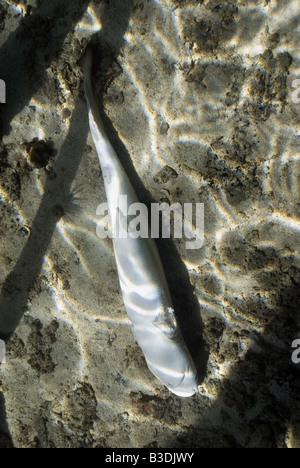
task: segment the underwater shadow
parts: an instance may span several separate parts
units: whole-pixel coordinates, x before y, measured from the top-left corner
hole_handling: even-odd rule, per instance
[[[3,127],[0,131],[0,139],[5,135],[10,133],[10,124],[14,117],[26,106],[37,91],[44,83],[46,79],[46,71],[58,54],[67,35],[83,15],[87,8],[90,0],[70,0],[62,2],[58,0],[49,1],[44,1],[27,16],[21,19],[20,23],[16,30],[10,34],[7,40],[0,48],[0,75],[6,84],[6,105],[2,107],[1,118]],[[37,40],[39,48],[37,52]]]
[[[87,115],[85,102],[78,97],[71,119],[68,134],[55,161],[52,169],[46,180],[43,197],[31,227],[31,234],[13,270],[6,279],[3,285],[0,298],[0,338],[8,342],[15,330],[24,313],[28,308],[28,300],[42,268],[43,261],[57,224],[72,198],[72,185],[84,152],[84,148],[89,130],[87,118],[82,119],[82,115]],[[28,102],[42,83],[45,76],[45,70],[56,55],[60,53],[60,49],[65,36],[79,20],[87,8],[89,1],[74,0],[62,3],[58,0],[50,8],[48,2],[44,2],[29,18],[24,18],[16,32],[12,34],[0,50],[1,66],[6,65],[6,69],[2,76],[9,83],[16,79],[20,88],[24,88],[20,94],[20,99],[13,100],[9,92],[4,116],[5,122],[4,129],[9,133],[9,124],[14,117]],[[22,52],[17,46],[19,35],[29,31],[32,21],[42,21],[44,16],[46,23],[55,24],[57,20],[56,13],[56,6],[62,14],[67,13],[67,18],[63,34],[56,42],[46,41],[44,54],[45,66],[44,70],[35,71],[34,76],[22,76],[22,66],[23,60],[17,60]],[[132,0],[121,2],[114,1],[105,4],[102,22],[101,40],[106,40],[106,36],[115,38],[112,47],[117,56],[130,18]],[[36,37],[31,37],[31,51],[34,55]],[[1,416],[1,425],[5,425],[5,410]],[[77,149],[75,155],[72,149],[75,145]],[[73,142],[71,148],[69,141]],[[127,5],[128,9],[123,8]]]
[[[3,394],[0,391],[0,448],[13,448],[13,446],[11,440],[8,426],[6,420],[6,415],[5,402]]]
[[[220,382],[216,382],[220,391],[217,398],[199,418],[193,422],[187,433],[169,441],[168,448],[286,448],[295,443],[299,443],[300,429],[299,409],[300,405],[299,387],[300,371],[299,366],[292,362],[292,343],[298,335],[300,324],[299,318],[300,296],[300,269],[292,267],[286,279],[286,284],[271,281],[278,272],[267,272],[263,269],[257,271],[257,278],[261,283],[262,289],[277,296],[277,306],[272,308],[259,298],[255,304],[250,298],[246,305],[237,309],[236,313],[243,317],[248,314],[259,321],[264,317],[267,323],[262,333],[254,329],[250,336],[252,344],[243,357],[239,358],[226,377]],[[200,406],[206,398],[203,394],[192,398],[198,399]],[[285,258],[278,254],[278,260],[284,262]],[[241,342],[243,333],[248,332],[241,330]]]
[[[22,316],[27,309],[31,291],[37,280],[41,270],[45,256],[57,223],[67,207],[72,194],[71,187],[81,160],[88,131],[87,124],[81,123],[82,132],[78,132],[78,122],[81,122],[82,110],[78,100],[70,122],[70,128],[68,134],[52,169],[46,180],[43,197],[31,227],[31,234],[13,270],[6,279],[3,285],[0,300],[0,337],[6,340],[13,334]],[[76,143],[78,150],[75,154],[69,144],[70,140]]]

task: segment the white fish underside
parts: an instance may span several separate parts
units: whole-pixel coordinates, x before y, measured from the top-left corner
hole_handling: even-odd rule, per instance
[[[177,395],[183,397],[191,396],[197,392],[197,379],[195,366],[188,350],[184,342],[175,317],[169,290],[157,248],[153,239],[132,238],[128,234],[127,238],[114,238],[113,242],[121,289],[125,306],[130,319],[135,337],[144,354],[148,367],[157,378],[171,391]],[[118,158],[105,133],[93,92],[91,76],[92,53],[89,48],[81,61],[81,65],[84,75],[84,85],[88,109],[90,127],[104,177],[105,188],[113,232],[117,229],[120,217],[119,200],[122,195],[127,195],[127,210],[131,204],[139,202],[134,190]]]

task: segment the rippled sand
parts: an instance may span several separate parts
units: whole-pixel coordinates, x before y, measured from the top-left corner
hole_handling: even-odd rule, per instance
[[[299,32],[298,23],[299,1],[222,1],[128,0],[47,2],[2,0],[0,4],[0,78],[7,82],[7,105],[1,105],[3,136],[0,152],[0,283],[0,338],[7,341],[6,363],[0,366],[0,444],[21,447],[299,447],[299,367],[291,362],[292,343],[299,333],[300,234],[299,105],[292,101],[293,81],[300,77]],[[185,250],[185,240],[162,240],[158,242],[178,317],[199,372],[200,393],[189,399],[178,398],[163,387],[148,370],[142,354],[133,337],[121,297],[111,241],[96,237],[96,207],[105,200],[103,179],[88,127],[86,108],[77,61],[92,35],[97,55],[94,73],[95,85],[107,132],[142,202],[205,203],[205,246],[199,250]],[[46,140],[53,152],[47,168],[37,169],[29,160],[23,142]]]

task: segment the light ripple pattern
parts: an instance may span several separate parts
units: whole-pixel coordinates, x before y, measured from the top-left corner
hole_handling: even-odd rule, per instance
[[[159,0],[143,2],[137,0],[25,2],[0,1],[0,77],[6,81],[10,104],[1,109],[3,123],[7,123],[0,146],[1,223],[0,260],[0,339],[7,339],[7,363],[0,368],[0,414],[7,414],[3,425],[16,447],[173,447],[299,447],[299,368],[291,362],[291,344],[299,333],[300,237],[299,217],[299,104],[292,101],[293,81],[299,78],[300,61],[299,2],[295,0],[253,0],[248,2],[204,0]],[[130,330],[121,295],[111,240],[96,237],[97,205],[106,201],[104,182],[88,126],[81,87],[82,77],[77,61],[91,35],[100,55],[94,71],[97,100],[110,138],[139,194],[146,202],[201,203],[205,204],[205,245],[198,251],[187,251],[180,239],[158,242],[172,297],[185,338],[199,357],[200,393],[188,399],[178,398],[155,381]],[[45,171],[30,167],[21,144],[34,138],[51,140],[56,152]],[[81,189],[80,200],[75,201],[78,185]]]

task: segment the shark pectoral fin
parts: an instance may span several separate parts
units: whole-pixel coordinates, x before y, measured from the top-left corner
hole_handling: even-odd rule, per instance
[[[174,311],[171,307],[167,307],[163,312],[159,313],[159,314],[153,322],[154,326],[158,328],[162,333],[172,340],[176,338],[178,334],[178,326]]]

